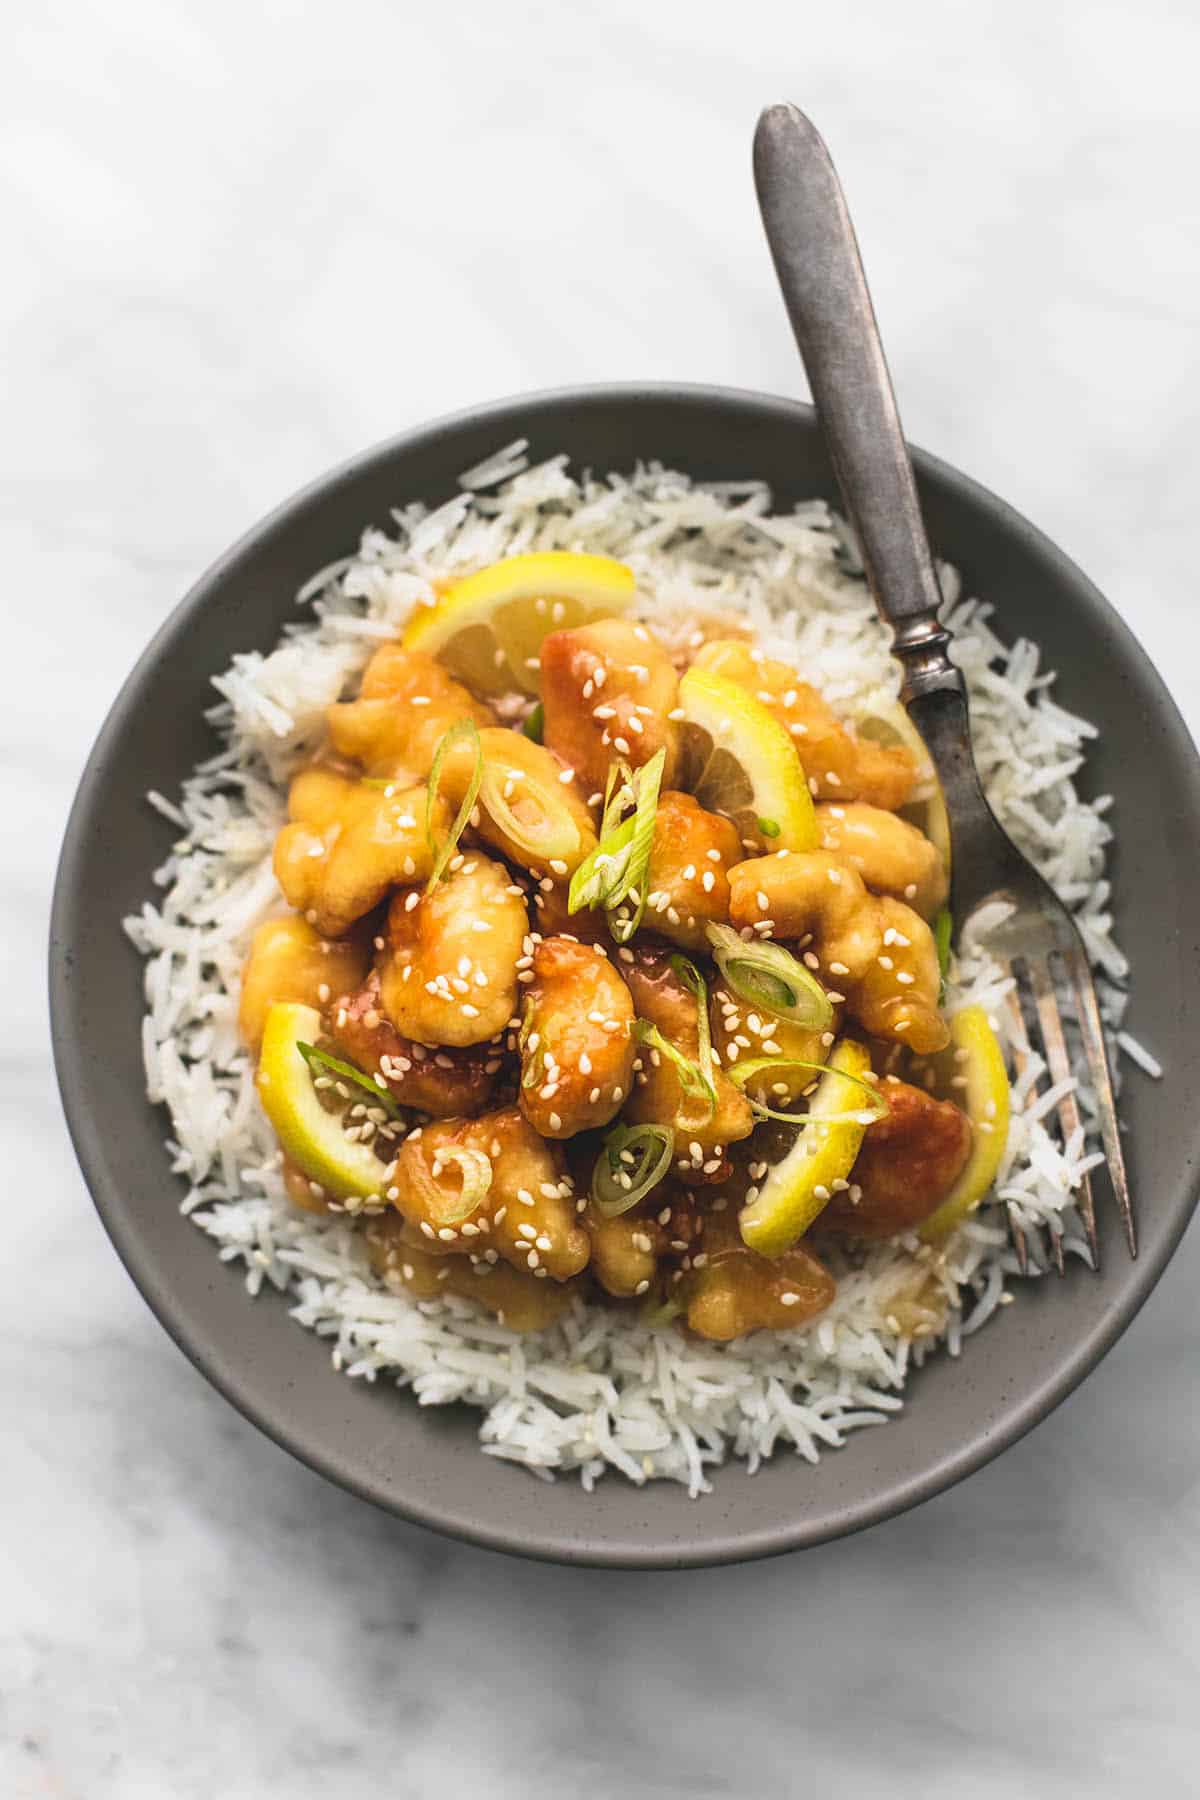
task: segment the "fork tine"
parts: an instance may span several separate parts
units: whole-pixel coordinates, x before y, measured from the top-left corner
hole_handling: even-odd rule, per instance
[[[1029,1043],[1024,1017],[1015,987],[1006,996],[1005,1003],[1013,1030],[1012,1056],[1018,1078],[1024,1073],[1029,1061]],[[1020,1274],[1027,1277],[1029,1268],[1028,1247],[1023,1228],[1015,1216],[1013,1206],[1009,1203],[1007,1213],[1009,1230]],[[1006,965],[1006,975],[1013,976],[1011,965]]]
[[[1072,1078],[1053,976],[1047,959],[1029,958],[1027,966],[1045,1049],[1048,1069],[1052,1086]],[[1091,1252],[1094,1269],[1099,1270],[1099,1249],[1090,1176],[1085,1173],[1080,1184],[1077,1202]],[[1075,1094],[1069,1091],[1058,1103],[1057,1110],[1065,1144],[1080,1130],[1081,1122]],[[1063,1273],[1061,1235],[1058,1244],[1054,1246],[1056,1266]]]
[[[1102,1141],[1116,1202],[1122,1218],[1130,1257],[1136,1258],[1138,1251],[1136,1228],[1120,1136],[1103,1029],[1090,970],[1082,945],[1077,938],[1063,954],[1076,995],[1081,1035],[1096,1097]]]

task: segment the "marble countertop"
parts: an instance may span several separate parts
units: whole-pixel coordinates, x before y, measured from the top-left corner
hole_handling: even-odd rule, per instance
[[[76,1171],[53,1086],[42,995],[46,904],[65,811],[91,738],[134,655],[182,590],[243,528],[309,476],[396,429],[482,398],[577,380],[684,377],[796,393],[802,384],[753,208],[748,139],[760,104],[795,97],[826,130],[852,199],[910,435],[1009,497],[1075,556],[1124,612],[1200,728],[1194,575],[1197,468],[1197,14],[1174,0],[1011,0],[1003,7],[923,0],[819,8],[748,0],[733,10],[674,0],[401,7],[365,0],[327,9],[281,0],[139,0],[107,9],[50,0],[9,23],[0,114],[0,211],[6,244],[3,552],[6,689],[0,724],[9,872],[0,889],[9,1012],[1,1063],[9,1281],[0,1321],[0,1794],[21,1800],[160,1800],[409,1796],[924,1796],[926,1800],[1196,1793],[1200,1431],[1193,1347],[1200,1241],[1194,1232],[1134,1328],[1054,1420],[962,1487],[866,1536],[772,1564],[653,1578],[525,1565],[451,1544],[368,1509],[293,1462],[233,1413],[165,1338],[109,1249]]]

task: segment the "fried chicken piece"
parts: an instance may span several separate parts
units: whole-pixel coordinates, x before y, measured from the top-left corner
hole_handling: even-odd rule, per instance
[[[554,1322],[572,1302],[578,1284],[543,1280],[499,1262],[490,1263],[480,1258],[438,1255],[412,1241],[412,1231],[398,1214],[392,1211],[366,1221],[363,1233],[372,1267],[393,1290],[409,1292],[419,1299],[442,1298],[446,1293],[475,1302],[481,1309],[493,1315],[500,1324],[522,1333],[543,1329]]]
[[[741,1240],[734,1205],[704,1214],[698,1249],[670,1291],[679,1294],[686,1306],[686,1326],[700,1337],[725,1343],[758,1329],[791,1329],[802,1325],[828,1308],[836,1294],[836,1282],[817,1258],[800,1245],[771,1260],[749,1249]]]
[[[481,729],[493,724],[493,714],[431,656],[419,651],[405,650],[398,641],[381,645],[365,668],[358,699],[329,707],[326,717],[331,743],[341,755],[358,760],[370,774],[404,774],[410,784],[423,780],[431,770],[438,743],[449,728],[461,719],[473,719]]]
[[[428,894],[414,888],[395,893],[387,915],[387,947],[380,959],[380,985],[385,1013],[400,1033],[429,1047],[464,1046],[485,1043],[503,1032],[516,1009],[518,989],[517,968],[528,927],[525,899],[504,868],[478,852],[469,852],[458,869],[444,876]]]
[[[430,1250],[444,1244],[447,1253],[476,1254],[491,1262],[489,1252],[538,1279],[568,1280],[588,1263],[589,1238],[578,1221],[572,1187],[560,1149],[540,1138],[515,1106],[467,1120],[440,1120],[405,1138],[397,1157],[387,1193],[403,1216],[427,1239]],[[470,1152],[469,1167],[490,1169],[490,1187],[465,1218],[459,1217],[464,1172],[460,1156]]]
[[[924,919],[932,919],[945,902],[949,884],[940,852],[920,830],[888,811],[862,803],[824,803],[815,808],[822,849],[837,856],[857,871],[870,891],[907,901]]]
[[[274,849],[274,873],[287,899],[323,936],[342,937],[398,883],[425,880],[431,872],[433,859],[426,826],[427,795],[425,786],[376,788],[321,767],[302,772],[293,780],[289,794],[289,823],[279,832]],[[446,834],[452,821],[448,807],[439,796],[431,813],[435,838]]]
[[[607,1124],[620,1109],[631,1088],[635,1053],[633,1001],[625,981],[602,953],[562,937],[544,939],[535,946],[532,967],[534,981],[528,988],[521,1037],[521,1111],[540,1136],[559,1140]]]
[[[671,791],[661,793],[655,818],[647,880],[647,906],[642,927],[689,950],[707,950],[706,923],[727,921],[729,904],[728,870],[744,853],[733,822],[705,810],[688,794]]]
[[[726,1172],[725,1146],[748,1136],[755,1126],[750,1103],[740,1094],[719,1066],[714,1066],[715,1109],[699,1094],[686,1092],[677,1065],[650,1044],[642,1046],[642,1066],[624,1115],[630,1123],[657,1123],[673,1129],[676,1139],[677,1170],[687,1181],[721,1180]],[[664,1039],[694,1064],[699,1056],[699,1003],[671,967],[669,953],[638,947],[631,964],[622,964],[638,1016],[657,1026]]]
[[[672,786],[678,763],[678,728],[670,715],[677,707],[678,679],[670,657],[646,626],[619,619],[608,619],[576,629],[553,632],[545,638],[541,651],[541,685],[544,714],[544,743],[576,771],[587,793],[603,791],[610,763],[619,758],[636,769],[650,761],[660,748],[667,752],[661,787]]]
[[[593,819],[575,775],[555,753],[506,727],[493,727],[480,732],[483,777],[475,810],[478,835],[508,860],[542,878],[564,882],[597,846]],[[461,740],[449,748],[442,766],[440,788],[456,811],[467,792],[475,765],[474,746]]]
[[[959,1107],[894,1078],[886,1078],[877,1089],[888,1105],[889,1115],[868,1127],[851,1174],[849,1191],[835,1194],[820,1216],[819,1230],[860,1238],[887,1238],[914,1229],[935,1211],[960,1174],[970,1154],[972,1139],[971,1123]]]
[[[950,1034],[939,1012],[940,976],[935,943],[927,923],[903,901],[869,894],[859,873],[831,852],[782,852],[741,862],[730,873],[730,920],[739,930],[770,920],[774,940],[802,940],[822,979],[845,997],[848,1012],[872,1034],[905,1044],[921,1055],[944,1049]]]
[[[358,939],[336,941],[324,938],[304,918],[291,914],[266,921],[257,928],[242,973],[238,1020],[241,1039],[253,1052],[259,1049],[269,1008],[276,1002],[298,1003],[321,1009],[332,995],[362,983],[370,964],[370,946]]]
[[[784,725],[794,742],[812,791],[820,800],[860,800],[893,812],[906,803],[916,785],[918,769],[907,749],[885,747],[855,736],[840,720],[815,688],[801,680],[796,669],[734,640],[718,640],[705,644],[698,652],[694,664],[735,681],[753,693]]]
[[[398,1104],[437,1117],[465,1116],[480,1112],[488,1103],[503,1061],[499,1046],[430,1049],[401,1035],[384,1011],[377,972],[357,992],[341,995],[327,1010],[327,1032],[336,1053],[370,1076],[382,1081]]]

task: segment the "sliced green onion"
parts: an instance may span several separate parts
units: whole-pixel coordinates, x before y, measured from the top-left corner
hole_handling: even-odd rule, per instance
[[[298,1040],[296,1046],[311,1071],[319,1069],[334,1075],[364,1091],[393,1119],[401,1119],[402,1113],[387,1088],[376,1085],[376,1080],[349,1063],[311,1044]]]
[[[944,980],[948,970],[953,929],[953,919],[948,909],[944,908],[939,911],[934,923],[933,932],[940,974]]]
[[[717,1105],[717,1095],[714,1081],[699,1063],[687,1057],[665,1037],[657,1026],[644,1019],[637,1019],[633,1031],[638,1042],[667,1057],[677,1070],[682,1090],[686,1095],[694,1095],[706,1101],[708,1109],[706,1117],[711,1117]]]
[[[833,1008],[823,987],[802,963],[779,944],[764,941],[747,942],[731,926],[708,924],[707,934],[718,968],[731,989],[745,1001],[806,1030],[825,1031],[833,1018]]]
[[[772,839],[778,837],[781,833],[781,827],[778,821],[768,818],[758,817],[756,821],[759,832],[764,836]]]
[[[386,792],[389,788],[399,785],[393,777],[361,777],[359,784],[365,788],[379,790]]]
[[[639,1316],[639,1323],[648,1327],[657,1327],[667,1325],[686,1312],[686,1306],[677,1299],[669,1297],[664,1300],[651,1303],[648,1301]]]
[[[479,792],[483,769],[483,759],[478,727],[473,720],[458,720],[444,733],[437,744],[427,784],[426,831],[429,848],[434,861],[425,892],[430,893],[438,883],[455,852],[459,840],[473,811]],[[457,814],[444,843],[438,847],[433,828],[433,817],[444,760],[452,745],[462,740],[474,746],[474,761],[471,777]]]
[[[489,1192],[492,1180],[492,1164],[483,1151],[455,1146],[437,1146],[433,1151],[433,1167],[448,1163],[456,1165],[462,1172],[462,1187],[457,1195],[449,1196],[425,1165],[423,1158],[417,1158],[408,1173],[422,1201],[435,1221],[441,1225],[454,1226],[467,1219]]]
[[[646,905],[648,871],[666,751],[662,749],[636,773],[616,763],[609,770],[599,843],[573,876],[568,895],[568,912],[603,906],[607,914],[610,932],[617,944],[626,944],[640,926]],[[620,910],[632,896],[634,911]],[[631,805],[634,809],[632,818],[621,818]]]
[[[630,1210],[664,1178],[670,1166],[674,1149],[674,1133],[671,1128],[655,1124],[626,1125],[621,1123],[608,1134],[593,1170],[590,1198],[605,1219],[616,1218]]]
[[[580,844],[580,830],[560,791],[543,783],[524,769],[489,763],[483,769],[480,797],[483,807],[499,831],[530,859],[541,864],[567,859],[576,853]],[[511,782],[514,789],[513,800],[506,797],[505,790]],[[516,811],[513,801],[523,809]]]
[[[699,1064],[702,1073],[711,1088],[715,1106],[716,1092],[708,1004],[707,983],[694,963],[682,954],[673,954],[669,960],[669,965],[679,981],[697,1001],[697,1021]]]
[[[524,736],[539,745],[544,742],[544,704],[539,701],[534,707],[525,721],[521,729]]]
[[[775,1110],[747,1094],[749,1104],[757,1117],[795,1125],[847,1123],[874,1123],[888,1116],[889,1109],[878,1089],[860,1078],[840,1070],[834,1070],[839,1078],[862,1089],[870,1101],[870,1107],[865,1106],[853,1113],[827,1114],[811,1120],[807,1114]],[[831,1071],[829,1064],[779,1056],[752,1058],[730,1066],[728,1073],[730,1079],[743,1094],[748,1084],[760,1076],[787,1068],[803,1069],[819,1077]]]

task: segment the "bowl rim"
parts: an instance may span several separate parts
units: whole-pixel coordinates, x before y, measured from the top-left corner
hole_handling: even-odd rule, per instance
[[[667,1554],[651,1546],[566,1540],[558,1533],[496,1528],[418,1498],[398,1496],[368,1472],[341,1466],[311,1432],[287,1429],[249,1394],[236,1373],[223,1371],[212,1347],[191,1337],[172,1310],[169,1278],[156,1269],[124,1211],[106,1161],[104,1132],[89,1103],[86,1062],[80,1050],[71,950],[81,898],[80,865],[88,826],[103,795],[109,752],[121,735],[146,676],[169,645],[196,622],[228,570],[261,541],[303,514],[312,502],[401,453],[418,452],[466,428],[475,429],[524,409],[672,403],[684,407],[736,406],[810,427],[817,421],[811,404],[751,389],[699,383],[648,381],[577,384],[524,392],[456,410],[379,441],[309,481],[251,526],[200,575],[164,618],[121,685],[87,757],[64,831],[50,910],[48,983],[53,1054],[60,1098],[77,1160],[104,1228],[127,1271],[162,1326],[201,1374],[245,1417],[281,1448],[359,1498],[453,1539],[538,1560],[585,1566],[650,1569],[714,1566],[778,1555],[853,1534],[911,1509],[979,1470],[1032,1430],[1072,1393],[1128,1328],[1173,1256],[1200,1197],[1200,1159],[1193,1157],[1191,1180],[1176,1193],[1159,1239],[1132,1264],[1117,1299],[1045,1380],[1010,1408],[996,1426],[846,1510],[834,1525],[801,1517],[748,1532],[732,1529],[696,1548],[680,1543]],[[946,462],[910,444],[915,470],[991,516],[1002,530],[1023,541],[1106,623],[1121,659],[1131,660],[1156,695],[1162,727],[1191,755],[1190,800],[1200,811],[1200,758],[1179,709],[1154,665],[1120,614],[1065,552],[1005,500]]]

